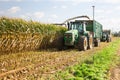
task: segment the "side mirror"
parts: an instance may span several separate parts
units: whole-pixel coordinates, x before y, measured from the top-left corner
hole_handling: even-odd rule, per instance
[[[68,21],[67,26],[68,24],[68,31],[69,29],[70,23]]]

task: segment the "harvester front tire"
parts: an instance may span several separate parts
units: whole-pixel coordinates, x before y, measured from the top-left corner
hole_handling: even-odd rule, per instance
[[[79,41],[78,45],[79,43],[79,49],[80,51],[85,50],[83,51],[87,50],[87,45],[88,47],[87,42],[87,38],[85,36],[81,36],[83,37],[80,37]]]

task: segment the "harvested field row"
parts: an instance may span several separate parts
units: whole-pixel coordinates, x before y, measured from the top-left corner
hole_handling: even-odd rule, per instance
[[[83,62],[83,61],[88,59],[91,56],[97,51],[101,50],[102,49],[108,45],[110,44],[106,43],[101,43],[101,46],[99,47],[97,47],[91,50],[85,51],[87,52],[81,51],[81,52],[77,50],[73,49],[75,50],[68,50],[56,52],[57,51],[51,51],[35,52],[18,53],[16,54],[2,55],[0,59],[1,62],[0,67],[1,78],[5,78],[4,79],[8,78],[13,79],[11,78],[18,79],[24,79],[22,78],[29,79],[40,79],[45,78],[50,76],[48,75],[54,74],[56,72],[64,69],[70,65],[72,65]]]

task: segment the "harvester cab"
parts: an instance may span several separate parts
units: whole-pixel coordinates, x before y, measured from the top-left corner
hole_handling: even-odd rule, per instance
[[[75,22],[70,22],[68,26],[68,30],[77,30],[79,32],[77,33],[84,34],[86,31],[86,22],[84,21],[73,21]]]

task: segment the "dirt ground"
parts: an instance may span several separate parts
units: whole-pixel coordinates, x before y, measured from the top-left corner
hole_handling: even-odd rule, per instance
[[[110,80],[120,80],[120,66],[118,67],[116,67],[111,70],[111,76]]]
[[[120,61],[119,64],[117,66],[110,69],[110,80],[120,80]],[[120,49],[118,52],[118,56],[120,57]]]
[[[78,49],[71,49],[60,51],[46,51],[30,52],[20,53],[5,55],[1,55],[0,58],[0,80],[55,80],[53,79],[52,78],[52,74],[56,73],[57,71],[61,71],[68,67],[69,66],[75,65],[75,64],[83,62],[85,60],[91,56],[98,51],[102,50],[104,48],[109,45],[109,43],[103,42],[100,43],[102,44],[98,47],[94,47],[93,49],[85,51],[78,51]],[[112,74],[111,80],[120,80],[120,72],[120,68],[111,69],[113,73]],[[119,79],[113,79],[117,77]],[[116,75],[116,73],[119,74],[119,75]],[[119,52],[120,54],[120,51]]]
[[[75,49],[70,49],[70,50],[50,52],[51,51],[47,52],[48,51],[44,52],[45,51],[41,52],[34,52],[34,54],[32,53],[26,52],[26,54],[22,53],[18,54],[8,55],[2,55],[5,57],[0,56],[1,57],[3,58],[0,58],[0,61],[5,62],[3,65],[1,63],[0,70],[0,79],[6,80],[10,79],[8,80],[16,80],[14,79],[20,80],[24,78],[24,79],[31,80],[29,79],[37,80],[41,80],[41,78],[46,78],[48,75],[48,78],[50,73],[50,76],[56,72],[60,70],[60,71],[67,67],[71,65],[77,64],[79,61],[79,63],[83,61],[89,57],[86,57],[94,54],[94,52],[101,50],[108,45],[109,45],[108,43],[104,42],[102,42],[100,47],[93,47],[95,48],[90,50],[84,51],[79,51]],[[20,58],[18,59],[16,59],[16,55]],[[9,57],[9,62],[8,60]]]

